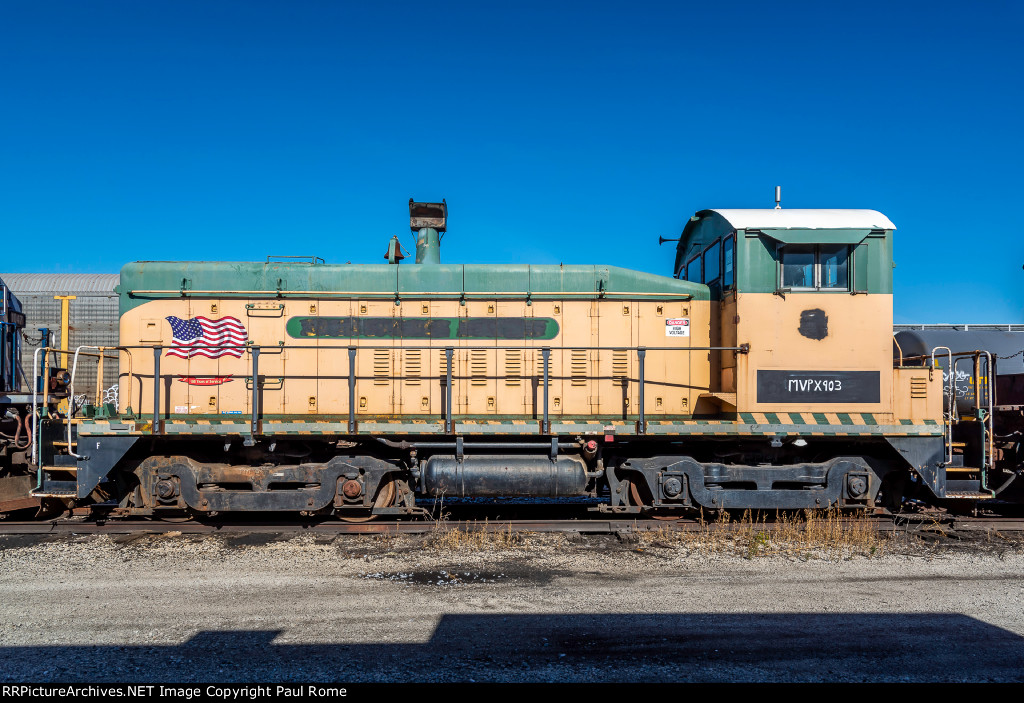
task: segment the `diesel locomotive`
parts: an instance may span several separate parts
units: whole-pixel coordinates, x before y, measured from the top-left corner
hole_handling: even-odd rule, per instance
[[[76,350],[70,372],[73,397],[75,365],[116,355],[120,368],[118,404],[86,404],[62,416],[48,412],[48,385],[33,400],[30,462],[37,475],[32,496],[113,516],[200,516],[241,511],[278,511],[352,519],[423,515],[425,498],[589,497],[592,511],[673,517],[700,510],[841,508],[896,511],[907,497],[968,507],[995,498],[1023,469],[1018,420],[996,426],[991,354],[894,346],[892,304],[894,224],[872,210],[702,210],[690,217],[679,237],[671,277],[600,265],[471,265],[441,263],[440,240],[447,227],[447,204],[409,202],[410,226],[416,241],[414,262],[407,260],[397,237],[388,244],[386,264],[332,265],[317,258],[247,262],[133,262],[120,275],[120,343],[116,348]],[[964,370],[978,391],[965,407],[948,379]]]

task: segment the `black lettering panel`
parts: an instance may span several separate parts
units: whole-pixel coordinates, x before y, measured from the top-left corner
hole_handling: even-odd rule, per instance
[[[813,371],[791,370],[758,370],[757,375],[757,403],[880,403],[880,371]]]

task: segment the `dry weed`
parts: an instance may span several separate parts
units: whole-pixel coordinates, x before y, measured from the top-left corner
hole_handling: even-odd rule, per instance
[[[423,542],[425,546],[444,551],[483,550],[507,550],[528,545],[531,533],[513,532],[511,524],[501,529],[495,529],[486,520],[481,524],[459,527],[451,525],[443,518],[436,520],[430,533]]]
[[[892,544],[894,533],[877,530],[875,524],[867,517],[847,517],[835,509],[826,511],[807,510],[802,512],[773,514],[770,521],[765,513],[753,513],[748,510],[737,518],[721,511],[714,521],[707,521],[702,515],[695,529],[683,530],[664,528],[638,534],[640,546],[681,547],[698,554],[738,555],[749,559],[761,556],[786,556],[800,558],[823,558],[828,559],[881,556]]]

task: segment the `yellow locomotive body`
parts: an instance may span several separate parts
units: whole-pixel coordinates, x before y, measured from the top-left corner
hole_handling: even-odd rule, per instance
[[[349,417],[349,349],[355,349],[355,415],[360,426],[388,425],[396,422],[439,423],[445,414],[446,349],[453,349],[453,417],[484,422],[530,423],[535,432],[542,409],[543,348],[548,347],[549,415],[555,421],[624,422],[638,415],[637,347],[645,347],[646,415],[655,418],[685,419],[709,388],[710,302],[692,299],[684,284],[668,280],[676,288],[650,297],[566,291],[581,299],[562,299],[560,293],[533,294],[531,300],[488,298],[486,292],[468,291],[476,299],[459,301],[464,291],[449,292],[449,300],[402,294],[398,300],[361,297],[356,291],[346,300],[310,295],[266,299],[225,297],[230,291],[190,291],[187,296],[147,302],[126,312],[120,320],[121,341],[129,346],[161,346],[160,370],[166,388],[160,395],[161,413],[171,420],[251,413],[252,400],[250,351],[211,358],[204,355],[168,356],[165,351],[177,347],[167,318],[235,318],[245,330],[244,346],[260,346],[261,418]],[[135,409],[148,418],[153,411],[153,355],[136,353],[132,363],[134,382],[129,393],[125,376],[119,410]],[[449,336],[449,328],[480,328],[487,337]],[[685,322],[686,336],[665,333],[685,326],[665,324],[672,321]],[[706,348],[701,353],[689,354],[690,347]],[[445,337],[428,336],[441,328]],[[491,332],[503,329],[502,339]]]

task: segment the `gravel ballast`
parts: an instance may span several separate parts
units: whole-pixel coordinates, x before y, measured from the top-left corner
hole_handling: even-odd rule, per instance
[[[203,537],[171,534],[136,537],[0,537],[2,681],[396,681],[1024,681],[1024,554],[1017,543],[982,541],[975,545],[893,544],[872,556],[807,552],[761,556],[650,541],[622,542],[611,537],[533,536],[510,543],[443,548],[428,538],[324,537],[262,534]]]

